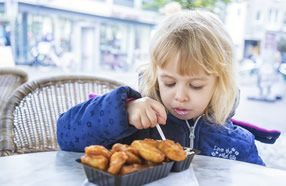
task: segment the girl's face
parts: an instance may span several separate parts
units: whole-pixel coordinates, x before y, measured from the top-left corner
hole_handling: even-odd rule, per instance
[[[195,72],[197,73],[192,73],[192,75],[182,76],[177,73],[178,62],[175,60],[174,62],[170,62],[164,69],[157,67],[157,71],[160,95],[161,99],[163,103],[170,113],[179,118],[183,120],[187,120],[192,118],[195,119],[199,116],[203,114],[209,103],[211,99],[215,89],[217,81],[217,77],[213,75],[207,75],[205,71],[200,67],[196,67]]]

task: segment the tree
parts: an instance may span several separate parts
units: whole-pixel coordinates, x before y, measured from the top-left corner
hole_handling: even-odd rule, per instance
[[[188,9],[192,8],[203,7],[213,10],[217,4],[227,4],[231,2],[233,0],[172,0],[178,2],[182,7],[184,9]],[[163,7],[167,4],[173,1],[171,0],[150,0],[145,3],[142,8],[152,10],[159,11],[159,9]]]

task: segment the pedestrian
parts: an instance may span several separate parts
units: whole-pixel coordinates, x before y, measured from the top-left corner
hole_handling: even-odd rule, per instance
[[[166,138],[179,142],[182,146],[198,149],[204,155],[243,161],[263,165],[264,163],[258,154],[253,134],[247,130],[232,123],[231,118],[238,103],[238,88],[235,76],[236,72],[233,56],[232,41],[223,24],[214,14],[203,10],[189,10],[174,13],[165,19],[158,27],[152,39],[150,47],[150,62],[141,68],[139,89],[140,93],[127,86],[120,87],[104,95],[94,97],[73,107],[58,118],[57,133],[58,142],[62,150],[73,151],[83,151],[86,146],[98,144],[109,148],[116,142],[129,144],[134,140],[148,138],[160,140],[160,136],[155,126],[159,123]]]

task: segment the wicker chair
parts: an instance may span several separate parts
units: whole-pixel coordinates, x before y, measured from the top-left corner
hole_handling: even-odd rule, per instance
[[[2,110],[7,101],[7,100],[12,93],[18,87],[27,81],[28,77],[28,76],[25,71],[11,67],[9,68],[0,68],[0,115],[1,115]]]
[[[93,93],[100,95],[106,93],[123,84],[118,82],[98,77],[77,75],[78,76],[58,76],[32,81],[25,84],[18,88],[11,97],[3,111],[3,115],[0,120],[0,130],[1,134],[0,145],[0,156],[4,156],[23,153],[27,153],[48,151],[59,150],[56,135],[56,128],[57,120],[60,114],[66,111],[73,106],[88,99],[88,94]]]

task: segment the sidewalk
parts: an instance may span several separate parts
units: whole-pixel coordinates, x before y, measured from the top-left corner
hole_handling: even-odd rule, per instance
[[[263,144],[257,141],[257,145],[259,153],[266,164],[270,167],[286,170],[286,118],[285,114],[286,102],[286,82],[281,80],[274,83],[272,92],[279,90],[283,98],[275,102],[268,102],[248,100],[248,96],[258,95],[259,91],[256,85],[256,80],[252,78],[246,77],[242,77],[240,84],[241,96],[240,100],[240,104],[235,114],[234,118],[238,120],[245,121],[270,130],[281,130],[281,135],[275,144]],[[136,89],[137,89],[138,76],[135,71],[130,72],[118,71],[113,71],[101,69],[92,74],[98,76],[107,78],[122,82]],[[38,69],[33,67],[25,66],[18,66],[29,74],[29,80],[40,78],[47,76],[69,74],[82,74],[84,73],[65,72],[57,68],[46,67],[42,67]]]
[[[240,104],[237,109],[234,118],[240,120],[248,122],[269,130],[277,130],[281,131],[281,134],[277,141],[273,144],[266,144],[256,141],[258,151],[267,166],[275,168],[282,169],[286,170],[286,117],[285,113],[286,103],[286,81],[280,77],[273,83],[271,91],[274,94],[278,94],[282,96],[282,99],[274,102],[268,102],[260,101],[248,100],[248,97],[257,96],[259,95],[259,89],[256,84],[256,80],[255,77],[243,77],[240,84],[241,91],[241,95]]]
[[[55,67],[44,67],[42,66],[38,68],[25,65],[21,66],[16,67],[26,71],[27,72],[29,76],[29,80],[35,79],[52,76],[55,75],[76,74],[81,75],[93,75],[110,79],[117,81],[122,82],[132,87],[137,89],[137,84],[138,80],[137,77],[137,73],[133,70],[128,72],[122,71],[114,71],[107,69],[102,68],[92,73],[87,72],[69,71],[63,70],[59,68]]]

